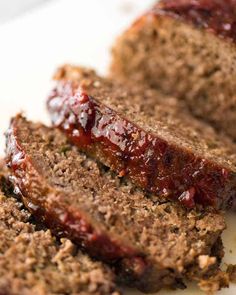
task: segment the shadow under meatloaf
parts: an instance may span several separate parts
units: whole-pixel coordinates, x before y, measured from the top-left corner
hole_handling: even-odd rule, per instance
[[[139,17],[118,39],[113,48],[113,58],[111,68],[112,79],[131,80],[141,84],[145,83],[160,90],[165,94],[172,95],[184,101],[194,115],[200,117],[213,125],[219,130],[236,140],[236,118],[235,114],[236,106],[235,100],[236,86],[235,78],[236,74],[236,0],[161,0],[152,8]]]
[[[114,276],[108,267],[99,262],[92,261],[88,256],[77,250],[76,246],[72,244],[69,240],[63,239],[59,242],[51,235],[50,231],[36,230],[36,226],[31,223],[31,216],[29,212],[22,208],[24,206],[10,195],[4,195],[1,190],[6,188],[6,182],[4,176],[0,174],[0,274],[0,295],[28,295],[32,294],[37,295],[67,294],[96,295],[118,295],[114,282]]]
[[[223,216],[211,209],[201,212],[194,210],[188,210],[178,204],[170,202],[161,203],[156,195],[147,196],[124,179],[117,177],[107,168],[102,166],[78,151],[76,147],[69,144],[66,137],[61,131],[30,122],[19,115],[12,120],[11,126],[7,134],[7,162],[12,174],[11,178],[16,188],[20,190],[25,205],[49,227],[60,236],[68,238],[84,248],[90,255],[113,265],[121,279],[127,283],[131,283],[144,291],[156,291],[165,286],[174,287],[183,287],[185,279],[198,281],[203,279],[207,279],[218,271],[218,264],[223,254],[221,244],[220,236],[225,227],[225,222]]]
[[[48,107],[53,124],[63,130],[70,140],[88,155],[92,156],[115,171],[121,176],[127,175],[137,185],[151,192],[156,193],[164,198],[174,199],[179,201],[187,207],[192,208],[197,204],[208,205],[217,208],[230,208],[234,207],[236,192],[236,145],[229,139],[219,135],[208,125],[193,118],[179,101],[173,98],[160,95],[157,91],[146,88],[142,85],[128,85],[120,84],[115,81],[99,77],[94,71],[68,65],[59,69],[55,77],[56,85],[48,101]]]

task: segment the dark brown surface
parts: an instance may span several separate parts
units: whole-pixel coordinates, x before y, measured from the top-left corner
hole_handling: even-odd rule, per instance
[[[53,124],[65,132],[70,140],[86,153],[93,156],[113,169],[121,176],[127,175],[135,183],[150,192],[158,193],[164,199],[169,198],[177,200],[189,208],[193,208],[197,204],[208,205],[218,208],[232,208],[236,193],[236,159],[235,155],[236,145],[222,136],[218,136],[209,126],[196,120],[173,98],[161,96],[158,92],[144,88],[140,89],[133,85],[129,87],[99,77],[91,71],[71,66],[66,66],[59,70],[56,76],[57,84],[48,101],[48,107]]]
[[[22,204],[9,195],[8,198],[0,191],[0,294],[9,295],[46,295],[59,294],[106,295],[118,295],[119,293],[115,291],[114,276],[110,270],[105,266],[98,262],[93,262],[87,255],[83,254],[67,239],[62,239],[59,243],[51,234],[49,230],[45,231],[41,230],[37,231],[35,225],[30,223],[31,215],[23,208]],[[4,176],[1,176],[0,187],[2,187],[2,180],[5,191],[5,183]]]
[[[218,131],[231,137],[236,141],[236,121],[235,117],[236,107],[236,82],[234,78],[236,74],[235,26],[236,16],[236,1],[213,0],[209,1],[205,0],[167,0],[161,2],[144,14],[119,37],[113,48],[113,59],[111,67],[111,76],[116,80],[127,81],[131,80],[140,84],[147,84],[165,94],[174,96],[184,102],[193,115],[204,120],[209,123]]]
[[[207,30],[225,38],[226,37],[232,39],[235,43],[236,39],[236,0],[161,0],[152,11],[158,15],[161,14],[165,14],[179,18],[184,21],[186,21],[196,26]]]
[[[146,291],[155,291],[165,286],[182,287],[185,279],[196,280],[206,279],[213,274],[218,271],[218,264],[223,254],[221,245],[220,236],[225,226],[224,217],[210,209],[203,213],[195,210],[187,210],[177,204],[169,202],[161,203],[156,195],[147,196],[128,182],[115,176],[106,168],[98,164],[78,151],[76,147],[70,145],[64,135],[58,130],[50,129],[39,124],[34,124],[19,116],[12,120],[11,127],[7,135],[7,160],[12,173],[12,180],[22,193],[25,205],[40,218],[60,236],[68,237],[83,247],[92,255],[114,265],[119,276],[126,282],[131,283]]]

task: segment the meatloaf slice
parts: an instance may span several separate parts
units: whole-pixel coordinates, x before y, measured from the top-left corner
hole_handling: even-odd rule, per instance
[[[117,177],[106,167],[102,166],[78,151],[76,147],[69,144],[64,134],[58,130],[29,122],[20,115],[13,119],[7,135],[7,161],[12,173],[11,178],[15,185],[22,193],[24,204],[49,227],[61,237],[66,237],[82,247],[92,256],[114,265],[121,279],[145,291],[156,291],[165,286],[182,287],[185,279],[195,280],[206,279],[218,270],[218,263],[223,254],[220,237],[225,225],[223,216],[211,209],[201,212],[194,210],[188,210],[178,204],[171,202],[160,203],[157,195],[147,196],[124,179]]]
[[[54,126],[57,126],[66,133],[70,140],[82,150],[118,172],[120,176],[128,175],[132,181],[139,186],[164,198],[176,199],[188,207],[193,207],[197,204],[208,205],[218,208],[232,208],[236,193],[236,145],[225,137],[217,135],[211,127],[193,118],[176,99],[160,95],[157,91],[143,88],[137,85],[124,85],[108,79],[100,78],[92,71],[71,66],[65,66],[58,70],[56,75],[57,83],[48,101],[48,107]]]
[[[114,277],[111,271],[101,263],[92,261],[88,256],[77,250],[75,246],[68,239],[62,239],[61,242],[52,237],[50,231],[37,231],[34,225],[30,223],[31,216],[27,211],[23,209],[21,204],[12,197],[7,197],[0,191],[0,295],[47,295],[58,294],[105,295],[118,294],[115,290]]]
[[[213,124],[217,129],[222,131],[236,140],[236,82],[235,78],[236,74],[236,0],[162,0],[152,9],[140,17],[123,35],[119,37],[113,49],[113,59],[111,69],[111,73],[114,78],[125,80],[130,79],[135,80],[139,83],[145,83],[162,90],[164,94],[173,95],[185,101],[193,114]]]

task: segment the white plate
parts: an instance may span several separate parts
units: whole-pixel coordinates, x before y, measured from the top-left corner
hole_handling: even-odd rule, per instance
[[[0,147],[0,154],[3,154],[5,140],[3,134],[9,123],[10,117],[20,111],[25,111],[28,117],[34,120],[41,120],[48,123],[48,118],[45,109],[45,100],[50,87],[50,79],[56,67],[64,63],[70,62],[93,67],[102,73],[106,73],[109,62],[109,51],[115,37],[129,25],[131,21],[153,3],[153,0],[81,0],[63,0],[51,2],[46,6],[4,25],[0,26],[0,130],[1,134]],[[236,221],[236,216],[231,216],[228,229],[224,236],[226,250],[225,263],[236,263],[236,235],[234,225]],[[195,287],[190,286],[186,291],[162,291],[157,294],[189,295],[201,294]],[[236,286],[231,285],[230,289],[222,291],[218,294],[231,295],[236,294]],[[130,291],[126,294],[139,294],[135,291]]]

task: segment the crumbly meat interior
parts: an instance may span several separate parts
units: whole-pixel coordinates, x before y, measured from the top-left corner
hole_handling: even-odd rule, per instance
[[[230,136],[235,140],[236,139],[235,116],[235,90],[236,86],[235,77],[236,60],[235,43],[221,36],[216,36],[210,32],[189,23],[175,15],[163,13],[160,9],[156,9],[139,18],[136,23],[119,37],[113,48],[113,59],[111,69],[111,75],[113,79],[125,81],[131,80],[141,85],[146,84],[160,90],[163,94],[172,95],[184,101],[192,113],[199,118],[211,123],[215,128]],[[197,16],[193,12],[192,16]]]
[[[175,203],[168,202],[160,203],[158,197],[154,195],[147,196],[141,191],[131,186],[129,182],[112,174],[110,170],[87,157],[68,143],[66,138],[60,131],[50,129],[38,124],[30,123],[22,119],[18,136],[21,140],[21,144],[26,152],[33,160],[34,165],[41,174],[53,187],[66,193],[65,203],[77,208],[81,208],[91,216],[94,223],[106,229],[109,235],[118,237],[128,244],[130,243],[143,251],[155,263],[176,273],[186,273],[193,265],[199,269],[199,256],[204,255],[210,255],[225,225],[223,216],[210,210],[204,213],[196,210],[188,210]]]
[[[59,242],[51,235],[50,231],[36,231],[35,226],[30,223],[30,214],[22,208],[22,205],[12,197],[7,197],[0,193],[0,293],[3,294],[15,295],[19,294],[26,295],[33,294],[38,295],[61,294],[92,294],[96,295],[109,294],[119,294],[114,292],[115,288],[113,281],[113,276],[109,269],[98,262],[94,262],[86,255],[79,252],[75,246],[68,240],[64,239]]]

